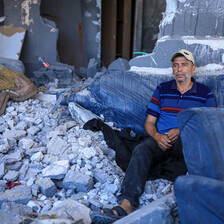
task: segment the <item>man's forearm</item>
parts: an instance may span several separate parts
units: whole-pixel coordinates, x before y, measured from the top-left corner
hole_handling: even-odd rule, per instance
[[[147,133],[149,135],[156,140],[156,136],[158,133],[157,127],[156,126],[157,118],[150,115],[148,115],[148,116],[145,123],[145,130]]]
[[[155,127],[156,126],[148,123],[146,124],[145,125],[145,129],[147,134],[156,140],[156,136],[158,133],[157,128]]]

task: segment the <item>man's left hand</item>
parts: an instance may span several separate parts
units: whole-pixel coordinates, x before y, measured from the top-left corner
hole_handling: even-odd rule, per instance
[[[179,129],[177,128],[175,129],[171,129],[169,132],[165,133],[168,138],[170,139],[172,145],[173,144],[174,144],[178,138],[179,134]]]

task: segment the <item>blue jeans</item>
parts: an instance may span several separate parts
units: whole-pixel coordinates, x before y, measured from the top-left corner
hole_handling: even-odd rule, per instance
[[[183,159],[182,146],[180,136],[177,140],[172,148],[164,152],[159,147],[156,141],[151,137],[150,137],[142,143],[136,146],[132,153],[131,159],[127,168],[124,179],[122,183],[121,189],[121,193],[118,198],[119,203],[124,199],[129,200],[134,206],[139,207],[139,198],[144,191],[145,185],[148,178],[150,172],[150,168],[154,165],[164,161],[169,157],[174,157],[177,159]]]

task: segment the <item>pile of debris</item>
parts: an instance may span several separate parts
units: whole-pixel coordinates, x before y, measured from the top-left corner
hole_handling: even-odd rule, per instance
[[[109,148],[104,140],[101,132],[94,132],[82,129],[84,122],[76,117],[71,117],[67,106],[59,106],[55,112],[51,113],[53,107],[56,101],[55,95],[38,93],[35,99],[30,99],[23,102],[15,102],[9,101],[5,114],[0,116],[0,180],[0,215],[1,223],[8,223],[8,219],[13,223],[44,223],[52,223],[51,220],[59,219],[57,223],[91,223],[91,211],[98,211],[102,208],[111,208],[117,204],[116,197],[120,191],[120,187],[124,174],[114,161],[115,156],[115,152]],[[140,199],[140,207],[141,207],[166,195],[173,191],[173,186],[172,182],[160,179],[161,180],[148,181],[146,185],[145,192]],[[108,124],[113,128],[113,123]]]

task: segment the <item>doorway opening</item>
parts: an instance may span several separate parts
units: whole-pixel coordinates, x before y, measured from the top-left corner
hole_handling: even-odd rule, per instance
[[[119,57],[129,60],[133,57],[138,56],[134,53],[140,52],[151,53],[154,48],[158,38],[159,28],[160,21],[162,20],[162,13],[165,12],[166,6],[166,0],[106,0],[102,0],[102,17],[101,40],[101,59],[106,67],[111,63],[111,62]]]
[[[111,62],[120,57],[125,59],[130,60],[132,54],[133,46],[134,19],[135,0],[102,0],[102,14],[101,37],[101,59],[106,67],[111,63]]]

